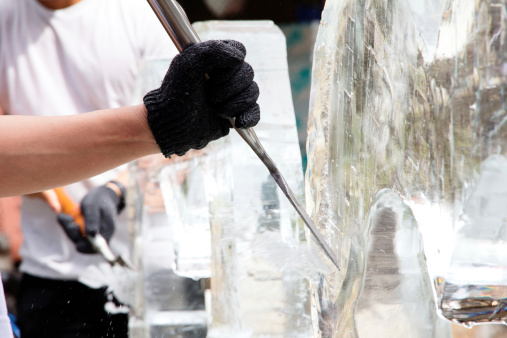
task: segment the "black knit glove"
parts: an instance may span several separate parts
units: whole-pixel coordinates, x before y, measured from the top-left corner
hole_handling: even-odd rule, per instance
[[[81,212],[85,221],[85,231],[87,235],[95,236],[98,232],[102,235],[108,243],[114,232],[116,215],[121,212],[124,206],[124,196],[121,198],[111,189],[103,185],[92,190],[84,196],[81,202]],[[57,218],[60,225],[61,225],[68,236],[76,245],[77,250],[82,253],[97,253],[86,238],[82,236],[79,227],[75,222],[73,217],[67,214],[60,213]],[[124,187],[120,185],[120,190],[125,193]]]
[[[211,141],[227,135],[231,126],[228,118],[236,118],[235,125],[239,128],[248,128],[257,124],[260,118],[260,110],[256,101],[259,95],[258,85],[253,81],[254,75],[252,67],[244,61],[246,49],[240,42],[229,40],[213,40],[190,45],[174,58],[160,88],[149,92],[144,98],[144,103],[148,111],[148,122],[157,143],[166,157],[173,154],[182,155],[191,149],[202,149]],[[208,74],[209,80],[205,79]]]

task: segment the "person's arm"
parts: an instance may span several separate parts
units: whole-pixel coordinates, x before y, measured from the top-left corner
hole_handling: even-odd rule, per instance
[[[174,58],[160,87],[146,94],[143,99],[144,105],[109,109],[73,116],[49,117],[21,116],[0,116],[0,196],[20,195],[65,185],[93,176],[143,156],[162,152],[166,157],[185,154],[190,149],[202,149],[210,142],[228,134],[231,127],[230,119],[235,119],[236,128],[249,128],[257,124],[260,118],[260,108],[256,102],[259,94],[252,67],[244,61],[246,50],[242,44],[236,41],[211,40],[189,46]]]
[[[0,116],[0,196],[18,195],[64,185],[90,177],[140,157],[160,152],[147,122],[147,111],[144,105],[109,109],[72,116],[48,117],[20,116]]]

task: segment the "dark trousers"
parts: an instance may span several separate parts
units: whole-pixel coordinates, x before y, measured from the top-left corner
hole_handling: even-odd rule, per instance
[[[99,289],[92,289],[76,281],[67,281],[47,279],[23,274],[18,293],[18,322],[22,338],[68,338],[72,337],[95,338],[105,337],[128,338],[128,314],[110,314],[105,311],[104,306],[108,299],[105,288]]]

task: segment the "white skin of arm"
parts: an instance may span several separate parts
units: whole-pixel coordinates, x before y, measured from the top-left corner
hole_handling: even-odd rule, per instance
[[[69,184],[98,174],[143,156],[160,153],[160,149],[156,143],[147,122],[147,112],[144,105],[109,109],[71,116],[46,117],[30,116],[0,116],[0,197],[19,195],[48,189]]]

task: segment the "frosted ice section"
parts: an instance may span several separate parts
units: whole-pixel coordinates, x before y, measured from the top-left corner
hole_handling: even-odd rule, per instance
[[[204,160],[203,170],[209,204],[212,239],[211,297],[212,317],[208,337],[311,337],[311,327],[308,283],[305,275],[311,275],[308,269],[311,253],[301,242],[304,237],[303,224],[260,160],[236,132],[231,131],[230,136],[213,143],[206,148],[208,155]],[[303,176],[287,64],[285,39],[279,28],[270,21],[232,21],[227,22],[213,21],[193,24],[202,40],[215,39],[234,39],[244,43],[247,50],[246,59],[255,69],[255,80],[260,88],[261,121],[255,128],[258,137],[298,197],[303,201]],[[301,251],[309,254],[301,257]]]
[[[184,224],[202,226],[203,221],[198,217],[207,214],[206,202],[200,204],[199,214],[193,216],[186,211],[196,203],[204,201],[200,198],[195,199],[191,196],[201,196],[200,190],[194,188],[201,183],[199,175],[192,175],[193,161],[191,156],[169,160],[160,155],[154,155],[137,160],[129,165],[130,181],[127,208],[134,239],[134,261],[138,274],[137,288],[135,294],[136,302],[132,308],[129,325],[130,329],[129,336],[133,338],[168,338],[172,337],[185,338],[206,336],[207,322],[204,300],[204,283],[183,276],[194,278],[209,275],[210,254],[208,230],[207,255],[202,255],[202,238],[196,237],[194,251],[184,251],[183,255],[177,256],[178,251],[173,248],[189,244],[185,231],[180,231]],[[136,85],[136,100],[140,101],[144,93],[159,86],[170,63],[170,59],[154,59],[143,62]],[[177,196],[181,199],[171,204],[172,217],[168,217],[168,211],[162,197],[171,198]],[[179,180],[190,184],[175,184],[168,188],[163,189],[166,196],[162,194],[162,188],[169,183],[169,179]],[[167,179],[161,183],[160,176],[162,171]],[[187,186],[192,186],[190,194],[185,194]],[[184,233],[180,236],[174,236],[180,232]],[[207,263],[207,270],[202,267]],[[187,218],[177,218],[182,215]],[[205,232],[200,235],[206,236]]]
[[[372,335],[390,337],[450,337],[450,327],[437,318],[428,277],[435,282],[440,314],[453,321],[468,324],[505,320],[507,292],[504,221],[506,210],[502,205],[506,166],[505,92],[507,33],[505,1],[456,0],[443,3],[436,1],[339,1],[327,0],[315,49],[309,124],[307,187],[307,206],[314,219],[333,247],[343,267],[342,271],[322,275],[320,281],[312,287],[312,316],[316,335],[340,337],[366,337]],[[408,327],[414,330],[392,332],[392,327]],[[411,246],[406,248],[400,238],[410,238]],[[421,234],[424,240],[424,251],[420,246]]]

